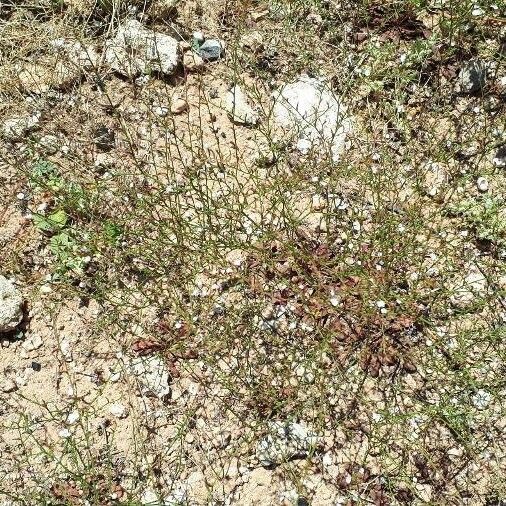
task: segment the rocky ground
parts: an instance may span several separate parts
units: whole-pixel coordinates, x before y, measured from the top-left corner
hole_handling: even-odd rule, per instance
[[[0,266],[0,504],[101,505],[309,505],[414,504],[499,505],[506,501],[505,406],[506,168],[506,7],[500,2],[337,1],[31,0],[0,3],[0,246],[4,256]]]

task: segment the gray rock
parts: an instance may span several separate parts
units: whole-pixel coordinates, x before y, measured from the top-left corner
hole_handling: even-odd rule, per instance
[[[30,131],[34,130],[38,126],[40,118],[40,113],[35,113],[35,114],[28,116],[11,118],[5,121],[4,121],[2,130],[5,137],[10,140],[14,141],[23,139]]]
[[[234,85],[226,94],[224,106],[230,119],[235,123],[246,125],[255,125],[258,123],[259,119],[258,115],[249,104],[246,96],[238,85]]]
[[[460,71],[458,78],[458,83],[457,87],[459,92],[466,93],[473,93],[482,89],[485,84],[487,75],[487,66],[482,62],[478,60],[474,60],[465,65]]]
[[[0,275],[0,333],[14,331],[21,321],[23,316],[22,309],[23,299],[21,294],[11,281]]]
[[[208,39],[199,47],[198,51],[200,56],[206,61],[215,61],[220,59],[223,52],[223,48],[222,44],[219,40],[215,39]]]
[[[94,142],[98,149],[103,152],[107,152],[112,150],[115,146],[115,134],[113,130],[104,125],[100,125],[93,131]]]
[[[148,74],[152,71],[157,71],[169,75],[174,73],[181,59],[180,48],[177,40],[165,34],[147,29],[137,20],[129,20],[119,27],[115,37],[106,42],[105,59],[112,69],[125,76],[132,77],[141,74]]]
[[[337,160],[344,149],[347,135],[352,129],[351,119],[346,115],[346,108],[334,95],[323,80],[303,75],[295,82],[284,86],[273,94],[274,103],[273,114],[274,120],[290,134],[297,138],[297,148],[303,155],[314,149],[320,150],[329,149],[333,159]]]
[[[309,429],[304,422],[293,422],[289,423],[276,421],[270,424],[270,434],[268,435],[257,444],[256,455],[262,465],[266,466],[270,466],[279,464],[295,458],[305,458],[311,451],[315,449],[320,442],[320,437]]]
[[[498,167],[506,167],[506,143],[498,148],[493,160],[494,165]]]

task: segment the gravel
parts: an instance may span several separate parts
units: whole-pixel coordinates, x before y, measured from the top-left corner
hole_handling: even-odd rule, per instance
[[[130,364],[131,373],[138,379],[141,389],[141,394],[151,394],[156,396],[162,398],[170,394],[171,390],[169,385],[170,377],[168,370],[162,358],[157,355],[146,357],[138,357],[132,360]]]

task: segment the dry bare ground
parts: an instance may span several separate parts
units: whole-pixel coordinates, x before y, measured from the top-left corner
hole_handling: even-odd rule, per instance
[[[506,504],[506,380],[506,204],[506,7],[502,1],[432,0],[208,0],[5,0],[0,3],[0,399],[0,504],[91,505],[489,505]]]

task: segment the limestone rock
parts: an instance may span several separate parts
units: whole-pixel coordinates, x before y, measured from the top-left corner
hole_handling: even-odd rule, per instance
[[[105,60],[112,69],[125,76],[132,77],[141,74],[148,74],[152,71],[157,71],[169,75],[174,73],[181,59],[179,43],[176,39],[165,34],[147,29],[137,20],[129,20],[119,27],[115,37],[106,41]]]
[[[323,80],[309,77],[303,74],[296,82],[284,86],[273,95],[274,101],[273,115],[276,122],[286,130],[298,138],[297,145],[298,150],[304,154],[314,149],[321,150],[329,147],[333,159],[337,160],[344,149],[347,135],[352,129],[351,120],[346,114],[346,108],[334,95],[328,88]]]
[[[36,113],[30,116],[23,116],[11,118],[4,121],[2,130],[3,136],[12,141],[17,141],[22,139],[31,131],[37,128],[40,118],[40,113]]]
[[[235,123],[246,125],[255,125],[258,123],[259,119],[258,115],[249,104],[246,96],[238,85],[234,85],[227,93],[224,106],[230,119]]]
[[[23,299],[21,294],[11,281],[0,275],[0,333],[13,331],[21,321],[23,316],[22,309]]]

